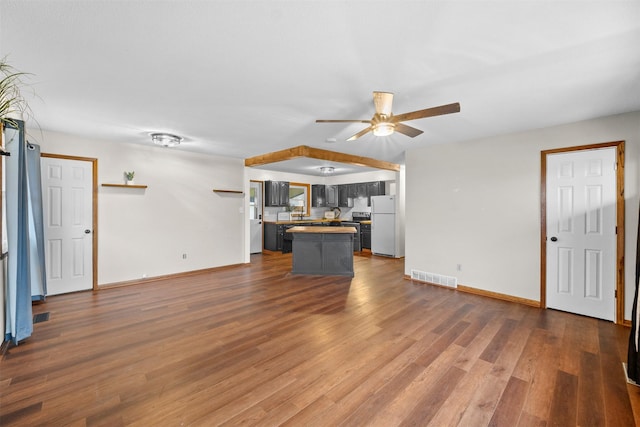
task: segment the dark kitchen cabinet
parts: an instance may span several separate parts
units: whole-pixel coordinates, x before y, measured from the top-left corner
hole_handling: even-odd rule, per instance
[[[340,184],[342,185],[338,185],[338,206],[341,207],[348,206],[345,204],[347,200],[347,193],[346,184]]]
[[[353,227],[356,229],[356,233],[354,233],[353,248],[354,252],[359,252],[362,250],[361,243],[362,245],[361,238],[361,224],[358,222],[343,222],[342,221],[341,226],[346,227]]]
[[[346,184],[347,188],[347,197],[349,198],[353,198],[357,197],[356,188],[356,184]]]
[[[367,187],[367,192],[368,206],[372,205],[371,204],[371,197],[374,196],[385,195],[385,181],[375,181],[366,183]]]
[[[361,224],[361,247],[364,249],[371,249],[371,224]]]
[[[326,207],[326,194],[324,185],[312,185],[311,190],[312,190],[311,199],[312,207]]]
[[[368,206],[370,206],[370,199],[372,196],[385,195],[385,181],[375,181],[371,182],[365,182],[349,184],[333,185],[312,185],[312,207],[353,207],[354,199],[359,198],[366,198]]]
[[[289,203],[289,182],[283,181],[265,181],[265,206],[270,207],[276,207],[287,206]]]
[[[285,181],[278,181],[279,189],[279,196],[280,206],[288,206],[289,204],[289,189],[290,183]]]
[[[368,197],[367,188],[367,183],[356,183],[355,186],[355,197],[360,198],[364,198]]]
[[[353,200],[356,196],[356,184],[342,184],[338,186],[338,207],[353,207]]]
[[[338,205],[338,186],[334,185],[326,185],[325,188],[325,206],[330,207],[337,207]]]
[[[338,207],[338,185],[312,185],[312,207]]]
[[[265,203],[264,201],[265,206],[279,206],[279,188],[278,181],[264,181],[265,199]]]
[[[349,199],[348,186],[351,184],[342,184],[338,186],[338,206],[341,207],[349,207]]]
[[[301,226],[305,224],[289,224],[287,225],[283,225],[281,229],[282,237],[282,253],[292,253],[292,246],[293,234],[286,231],[291,228],[297,226]]]
[[[284,228],[282,224],[264,222],[264,249],[272,251],[281,251],[283,246],[283,230]]]
[[[372,196],[384,195],[385,193],[385,182],[383,181],[376,181],[372,182],[368,182],[367,185],[367,194],[369,197]]]

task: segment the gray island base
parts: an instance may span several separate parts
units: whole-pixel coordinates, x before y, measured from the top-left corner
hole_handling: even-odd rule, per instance
[[[354,227],[324,226],[299,226],[290,228],[285,232],[293,234],[292,245],[293,259],[292,273],[297,274],[354,276],[353,261],[353,244],[354,234],[358,230]]]

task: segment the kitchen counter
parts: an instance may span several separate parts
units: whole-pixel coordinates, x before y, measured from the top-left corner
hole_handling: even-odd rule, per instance
[[[354,233],[358,230],[354,227],[326,226],[296,226],[285,231],[293,235],[292,250],[293,254],[292,269],[292,274],[333,275],[354,276],[353,261],[353,245]]]
[[[299,224],[320,223],[343,222],[352,222],[351,220],[345,219],[327,219],[321,218],[319,219],[314,219],[292,220],[286,220],[270,221],[264,220],[265,223],[288,224]]]
[[[325,234],[323,233],[332,234],[352,234],[357,231],[355,227],[329,226],[296,226],[288,229],[286,232],[289,233],[306,233]]]

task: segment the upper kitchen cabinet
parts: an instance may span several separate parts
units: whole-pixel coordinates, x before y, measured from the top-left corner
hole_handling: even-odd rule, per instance
[[[370,199],[372,196],[385,195],[385,181],[375,181],[373,182],[365,182],[349,184],[342,184],[338,186],[338,207],[353,207],[354,203],[354,199],[359,199],[367,198],[367,205],[370,206]],[[329,197],[327,194],[327,200]]]
[[[367,185],[367,195],[368,197],[381,195],[385,195],[385,182],[383,181],[375,181],[373,182],[368,182]]]
[[[326,193],[324,185],[312,185],[312,207],[326,207]]]
[[[325,187],[326,205],[328,207],[337,207],[338,205],[338,186],[336,185],[326,185]]]
[[[358,183],[354,184],[355,188],[355,197],[358,198],[364,198],[368,197],[368,192],[367,194],[368,187],[366,182],[361,182],[363,183]]]
[[[338,207],[353,207],[353,198],[355,198],[355,184],[342,184],[338,186]]]
[[[338,185],[312,185],[312,207],[337,207],[339,194],[338,193]]]
[[[371,206],[371,197],[374,196],[385,195],[385,181],[375,181],[366,183],[367,187],[367,196],[368,206]]]
[[[276,207],[287,206],[289,203],[289,182],[281,181],[265,181],[265,206],[270,207]]]
[[[364,182],[347,184],[333,185],[323,185],[317,184],[311,186],[311,207],[354,207],[354,199],[367,199],[367,205],[370,206],[370,199],[372,196],[385,195],[385,181],[375,181],[371,182]]]

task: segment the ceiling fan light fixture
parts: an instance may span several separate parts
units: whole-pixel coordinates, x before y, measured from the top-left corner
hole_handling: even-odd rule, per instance
[[[163,133],[151,133],[150,135],[153,143],[165,147],[174,147],[180,144],[183,139],[182,137],[173,134]]]
[[[335,169],[334,167],[328,166],[324,166],[319,168],[321,173],[324,175],[328,175],[333,173]]]
[[[364,123],[370,125],[358,132],[347,139],[347,141],[353,141],[371,132],[376,136],[387,136],[397,132],[407,136],[413,138],[423,133],[423,131],[402,123],[407,121],[431,117],[460,112],[460,103],[455,103],[438,106],[396,115],[392,114],[392,109],[393,93],[374,91],[373,96],[375,109],[375,113],[372,119],[368,120],[358,119],[344,119],[334,120],[318,119],[315,123]]]
[[[388,122],[381,122],[374,125],[373,130],[373,134],[376,136],[386,136],[390,135],[394,132],[395,128],[395,124]]]

